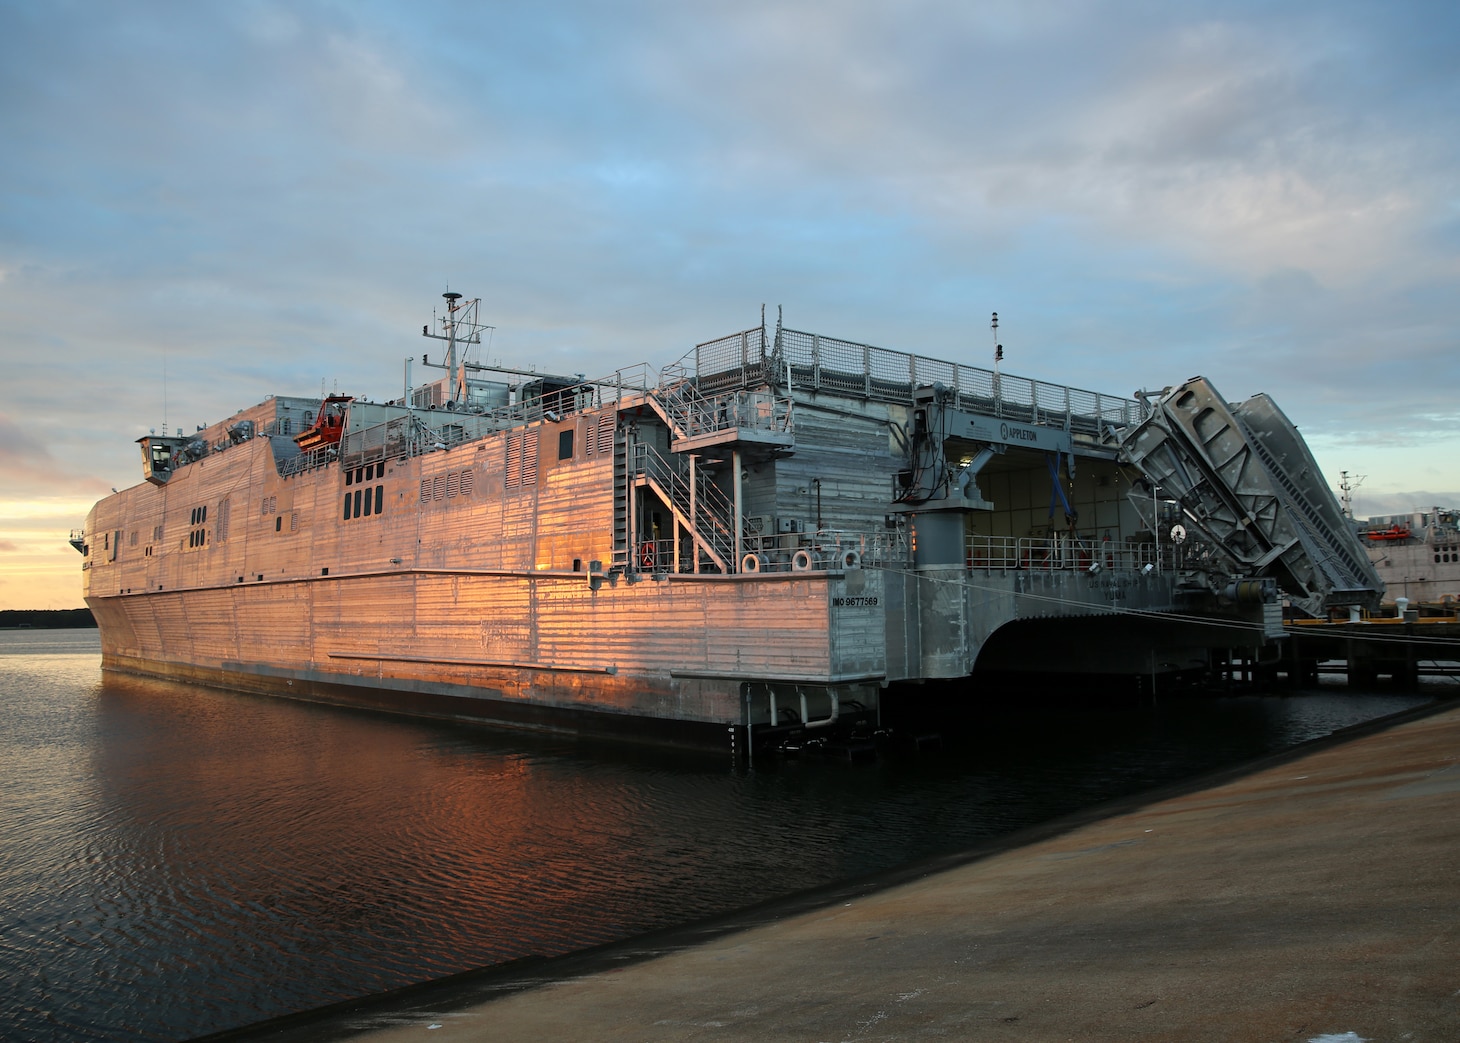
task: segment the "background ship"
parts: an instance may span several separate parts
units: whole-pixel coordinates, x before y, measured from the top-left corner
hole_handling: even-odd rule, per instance
[[[445,314],[422,332],[447,346],[439,379],[405,386],[398,400],[275,397],[190,435],[153,434],[141,439],[145,482],[99,501],[74,541],[84,554],[85,594],[101,628],[104,668],[396,712],[749,751],[762,745],[876,729],[885,700],[911,682],[963,679],[966,698],[980,697],[979,676],[1025,671],[1148,678],[1203,669],[1232,649],[1277,654],[1284,600],[1307,614],[1376,606],[1384,588],[1297,431],[1265,395],[1229,404],[1201,377],[1152,395],[1112,396],[765,324],[703,343],[659,373],[641,365],[589,380],[471,364],[463,349],[479,339],[478,303],[447,293]]]
[[[1402,597],[1411,605],[1422,605],[1453,609],[1460,604],[1460,512],[1434,507],[1429,510],[1397,515],[1375,516],[1359,524],[1359,534],[1377,573],[1387,587],[1387,601],[1396,603]]]

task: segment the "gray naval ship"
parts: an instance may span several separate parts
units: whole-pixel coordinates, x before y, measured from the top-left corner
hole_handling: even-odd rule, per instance
[[[85,597],[100,626],[104,669],[305,700],[539,730],[752,752],[875,729],[887,700],[918,682],[957,679],[960,698],[980,699],[980,679],[1017,672],[1154,679],[1208,668],[1221,657],[1279,655],[1284,609],[1309,615],[1376,607],[1384,588],[1298,432],[1265,395],[1230,404],[1200,376],[1152,395],[1114,396],[1001,373],[963,365],[765,324],[700,344],[675,365],[587,379],[484,366],[468,359],[483,330],[478,302],[452,292],[423,335],[445,343],[436,378],[414,385],[408,360],[400,399],[274,397],[194,433],[141,437],[144,482],[99,501],[71,542],[83,553]]]

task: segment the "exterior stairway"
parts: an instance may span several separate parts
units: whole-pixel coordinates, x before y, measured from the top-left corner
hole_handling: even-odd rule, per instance
[[[723,573],[735,572],[734,506],[728,498],[701,474],[691,485],[688,469],[678,456],[666,457],[647,444],[639,443],[634,446],[633,478],[636,482],[653,490],[670,508],[679,524],[691,535],[697,554],[703,554]]]

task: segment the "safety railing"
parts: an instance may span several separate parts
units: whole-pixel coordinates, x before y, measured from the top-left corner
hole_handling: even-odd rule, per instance
[[[968,537],[966,565],[972,571],[998,571],[1019,570],[1042,571],[1123,571],[1146,572],[1162,570],[1163,558],[1169,560],[1172,550],[1149,541],[1129,543],[1104,539],[1096,540],[1064,535],[1049,537],[1010,537],[973,534]]]
[[[304,473],[326,465],[338,457],[338,446],[328,446],[308,452],[302,452],[276,460],[277,471],[281,477],[288,477]]]
[[[763,329],[755,328],[695,346],[695,377],[702,393],[767,384],[838,393],[911,405],[916,389],[938,383],[954,391],[960,409],[1024,422],[1055,425],[1073,431],[1100,436],[1105,426],[1129,426],[1146,416],[1150,409],[1136,399],[1114,396],[801,331],[780,329],[772,345]]]
[[[747,557],[754,557],[754,570],[761,572],[795,572],[870,567],[905,568],[909,561],[909,550],[905,535],[899,531],[880,531],[874,532],[824,529],[802,534],[769,534],[746,536],[743,550]]]
[[[792,402],[767,391],[738,390],[716,394],[703,394],[694,383],[685,378],[662,384],[651,393],[663,408],[676,437],[686,439],[727,430],[743,428],[775,432],[788,432],[792,430]]]

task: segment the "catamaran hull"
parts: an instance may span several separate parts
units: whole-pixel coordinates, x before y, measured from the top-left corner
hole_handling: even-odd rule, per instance
[[[560,734],[585,735],[727,751],[745,740],[733,730],[766,716],[771,700],[819,723],[876,715],[880,689],[881,617],[832,606],[847,577],[826,572],[804,577],[662,577],[657,581],[592,583],[594,577],[401,573],[91,598],[101,628],[104,670],[334,705]]]

